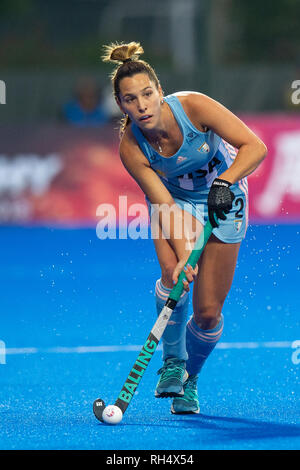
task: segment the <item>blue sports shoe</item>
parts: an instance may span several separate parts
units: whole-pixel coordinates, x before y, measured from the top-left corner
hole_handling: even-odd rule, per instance
[[[190,375],[187,380],[184,384],[184,397],[175,397],[171,406],[171,414],[199,414],[200,410],[198,397],[197,390],[197,385],[198,375]]]
[[[187,379],[188,375],[185,368],[185,361],[177,358],[168,358],[164,363],[163,367],[158,370],[158,374],[161,374],[161,376],[156,387],[155,393],[155,397],[159,398],[168,397],[176,397],[184,395],[183,382]]]

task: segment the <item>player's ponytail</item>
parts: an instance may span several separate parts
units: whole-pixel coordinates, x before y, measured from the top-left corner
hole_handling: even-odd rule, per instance
[[[160,85],[156,74],[153,68],[146,62],[138,58],[144,51],[140,43],[135,42],[131,42],[126,44],[122,43],[113,43],[104,47],[104,54],[101,59],[105,62],[110,62],[117,63],[118,65],[110,76],[112,81],[113,91],[116,100],[120,102],[120,80],[126,77],[131,77],[139,73],[146,73],[158,89]],[[120,134],[122,135],[130,121],[129,115],[125,115],[121,122]]]
[[[127,44],[122,44],[114,43],[105,47],[104,45],[105,53],[101,59],[105,62],[116,62],[119,64],[123,64],[131,60],[138,60],[140,55],[143,54],[144,51],[140,43],[132,42]]]

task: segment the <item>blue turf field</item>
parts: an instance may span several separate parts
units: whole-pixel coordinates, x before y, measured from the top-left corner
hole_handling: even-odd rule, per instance
[[[0,339],[6,344],[5,355],[0,358],[0,381],[0,449],[86,449],[125,450],[263,449],[300,449],[299,388],[299,354],[292,348],[294,340],[300,340],[299,318],[300,226],[265,226],[251,226],[241,248],[238,266],[231,292],[224,307],[225,327],[219,346],[212,354],[202,372],[199,382],[201,414],[197,416],[174,416],[170,414],[170,399],[158,400],[153,397],[157,380],[156,371],[161,365],[161,351],[156,352],[120,425],[113,427],[97,422],[92,413],[92,403],[99,395],[108,404],[114,402],[155,320],[154,285],[159,273],[151,240],[117,240],[101,241],[97,239],[95,229],[70,229],[1,227],[1,312]]]

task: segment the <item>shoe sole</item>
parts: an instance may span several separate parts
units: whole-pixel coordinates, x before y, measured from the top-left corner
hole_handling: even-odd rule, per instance
[[[183,391],[178,393],[174,392],[163,392],[159,394],[156,391],[155,394],[155,398],[170,398],[183,397],[184,393],[184,390],[181,390]]]

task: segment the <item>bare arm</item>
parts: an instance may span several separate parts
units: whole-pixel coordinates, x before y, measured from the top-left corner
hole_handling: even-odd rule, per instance
[[[131,133],[132,132],[128,129],[122,139],[120,146],[120,157],[123,164],[127,171],[134,179],[148,198],[152,204],[162,204],[164,203],[172,205],[174,201],[171,195],[160,179],[151,167],[147,159],[142,152]]]
[[[134,179],[151,202],[159,211],[158,217],[160,225],[164,234],[168,234],[169,241],[178,259],[182,262],[186,262],[191,251],[188,247],[188,241],[183,230],[181,230],[182,236],[178,239],[178,228],[183,226],[183,212],[176,204],[170,193],[150,165],[148,161],[140,149],[131,133],[129,128],[121,141],[120,148],[120,155],[122,163],[128,172]]]
[[[252,173],[264,159],[267,153],[267,149],[264,143],[235,115],[221,104],[205,95],[198,93],[193,93],[183,98],[183,103],[191,117],[192,121],[202,127],[207,127],[212,130],[223,139],[238,149],[238,153],[232,165],[222,174],[219,177],[233,184]]]

